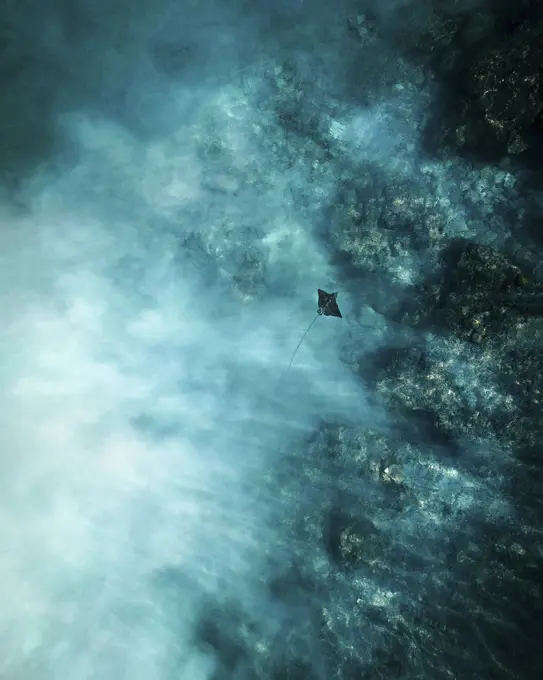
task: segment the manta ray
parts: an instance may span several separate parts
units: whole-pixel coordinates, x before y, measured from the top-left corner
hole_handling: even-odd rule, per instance
[[[337,303],[337,292],[329,293],[321,289],[317,289],[318,295],[318,305],[317,314],[303,334],[299,342],[294,351],[287,369],[287,373],[291,367],[297,352],[301,345],[305,337],[319,316],[331,316],[339,318],[343,318]]]

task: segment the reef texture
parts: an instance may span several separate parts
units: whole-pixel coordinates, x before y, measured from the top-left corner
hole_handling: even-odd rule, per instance
[[[351,95],[369,107],[382,107],[382,120],[390,123],[386,101],[393,97],[393,113],[403,110],[425,142],[426,157],[414,168],[408,159],[413,139],[399,131],[386,166],[371,157],[373,129],[368,128],[362,161],[345,154],[342,143],[349,130],[306,111],[311,97],[293,63],[276,70],[271,77],[278,120],[292,149],[312,164],[315,188],[334,177],[332,195],[320,218],[320,229],[344,282],[362,309],[369,309],[366,339],[379,336],[382,318],[396,330],[389,348],[359,352],[348,346],[343,360],[380,397],[397,424],[395,434],[326,422],[309,445],[302,467],[296,458],[296,485],[285,472],[284,494],[295,493],[298,484],[315,489],[316,503],[304,502],[290,529],[299,545],[321,543],[322,553],[301,556],[273,586],[274,597],[299,602],[299,620],[274,640],[245,641],[243,647],[261,650],[253,677],[306,678],[522,678],[543,676],[543,596],[539,579],[543,564],[543,406],[543,293],[541,260],[543,171],[543,7],[540,1],[470,7],[448,2],[424,6],[424,22],[408,2],[404,21],[388,26],[385,13],[366,3],[353,3],[345,34],[361,48],[351,63],[354,77],[370,51],[376,69],[359,78],[370,85]],[[431,115],[418,116],[414,100],[427,101],[430,93],[440,93]],[[271,649],[285,649],[285,663],[266,662]],[[396,57],[378,49],[381,44],[394,45]],[[372,639],[370,667],[365,641]]]

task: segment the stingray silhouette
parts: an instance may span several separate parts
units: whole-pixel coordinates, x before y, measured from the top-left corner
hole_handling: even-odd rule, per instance
[[[318,288],[318,315],[333,316],[342,318],[342,315],[340,311],[336,300],[338,293],[328,293]]]
[[[337,303],[337,292],[332,293],[328,293],[321,289],[318,289],[318,307],[317,314],[303,334],[299,342],[294,351],[287,369],[287,373],[291,367],[295,357],[305,337],[319,316],[331,316],[339,318],[343,318]]]

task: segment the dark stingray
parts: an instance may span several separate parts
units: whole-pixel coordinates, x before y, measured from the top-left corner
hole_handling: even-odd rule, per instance
[[[338,293],[328,293],[318,288],[318,315],[333,316],[342,318],[342,315],[340,311],[336,300]]]
[[[291,358],[287,371],[290,369],[296,354],[305,337],[319,316],[332,316],[342,318],[342,316],[337,303],[337,292],[332,293],[328,293],[318,288],[318,307],[317,314],[302,336]]]

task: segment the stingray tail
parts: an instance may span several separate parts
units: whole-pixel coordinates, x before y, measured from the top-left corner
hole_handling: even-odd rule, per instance
[[[317,319],[320,315],[319,313],[318,313],[303,334],[299,342],[294,351],[287,369],[287,373],[289,371],[291,367],[295,357],[304,339],[311,328]]]

